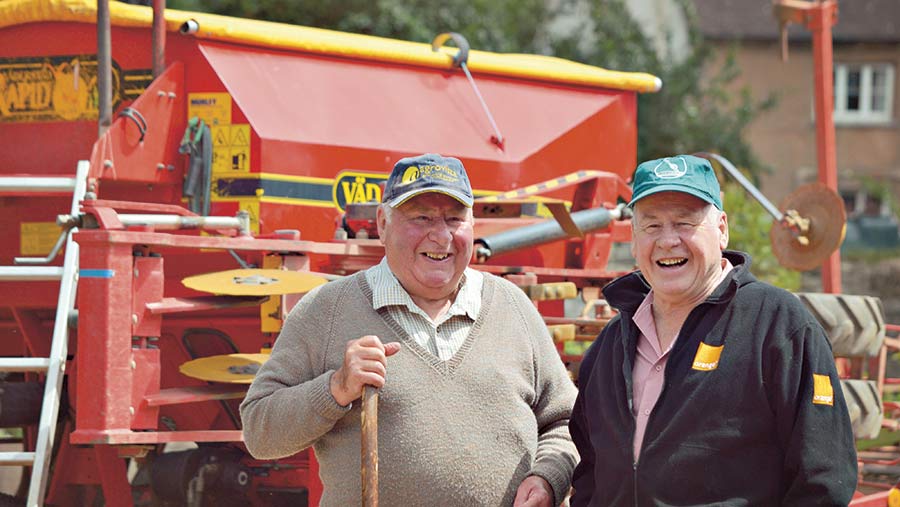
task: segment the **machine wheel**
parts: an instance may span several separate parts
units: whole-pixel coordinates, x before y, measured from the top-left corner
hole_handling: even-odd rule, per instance
[[[878,393],[876,381],[850,379],[841,380],[841,386],[848,409],[855,439],[874,439],[879,435],[883,414],[883,407],[881,398]]]
[[[885,336],[885,325],[883,307],[880,299],[876,297],[855,295],[812,293],[797,293],[798,297],[823,326],[831,343],[834,355],[842,357],[867,356],[878,356]]]

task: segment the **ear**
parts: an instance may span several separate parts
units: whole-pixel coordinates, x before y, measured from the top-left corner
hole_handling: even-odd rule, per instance
[[[728,244],[729,238],[729,231],[727,218],[727,214],[722,210],[720,217],[718,225],[720,232],[720,250],[726,249]]]
[[[632,258],[636,259],[635,245],[635,241],[636,221],[636,216],[633,215],[630,220],[631,220],[631,233],[632,237],[629,243],[630,249],[630,253]]]
[[[385,236],[384,232],[386,227],[386,217],[382,205],[379,205],[376,210],[376,221],[379,240],[383,245],[385,241]]]

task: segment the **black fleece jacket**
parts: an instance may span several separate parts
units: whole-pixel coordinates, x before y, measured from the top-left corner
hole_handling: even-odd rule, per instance
[[[569,426],[582,460],[574,472],[572,506],[757,506],[848,505],[856,486],[857,468],[854,440],[830,345],[822,328],[793,294],[759,281],[749,272],[750,256],[739,252],[725,251],[734,268],[710,296],[688,315],[667,361],[663,390],[650,416],[639,457],[633,456],[634,417],[632,413],[632,370],[639,331],[631,318],[650,289],[637,271],[614,280],[602,290],[608,302],[620,312],[602,332],[586,354],[579,373],[579,393]]]

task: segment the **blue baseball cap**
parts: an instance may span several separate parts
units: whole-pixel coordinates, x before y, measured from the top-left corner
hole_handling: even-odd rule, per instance
[[[467,207],[472,207],[474,199],[472,189],[463,164],[458,159],[429,153],[415,157],[403,158],[396,163],[385,186],[382,201],[392,207],[397,207],[411,198],[422,193],[435,192],[447,195],[455,199]]]
[[[723,210],[720,194],[720,186],[710,162],[706,159],[690,155],[678,155],[669,157],[647,161],[637,166],[633,180],[633,194],[628,206],[632,208],[638,200],[658,192],[671,191],[686,193],[716,206],[719,210]]]

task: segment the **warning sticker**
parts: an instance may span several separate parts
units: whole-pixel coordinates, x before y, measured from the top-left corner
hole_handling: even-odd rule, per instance
[[[231,124],[231,109],[232,101],[231,96],[227,93],[190,93],[188,104],[188,118],[198,117],[212,127]]]
[[[226,173],[248,173],[250,169],[250,124],[230,125],[211,127],[211,132],[213,143],[212,172],[217,174]]]
[[[20,225],[20,255],[27,256],[44,256],[50,253],[61,232],[60,227],[54,222],[22,222]]]
[[[240,146],[249,147],[250,143],[250,131],[249,124],[238,124],[230,126],[230,146]]]
[[[230,145],[229,132],[229,126],[211,126],[210,128],[212,139],[212,143],[214,147],[226,147]]]

